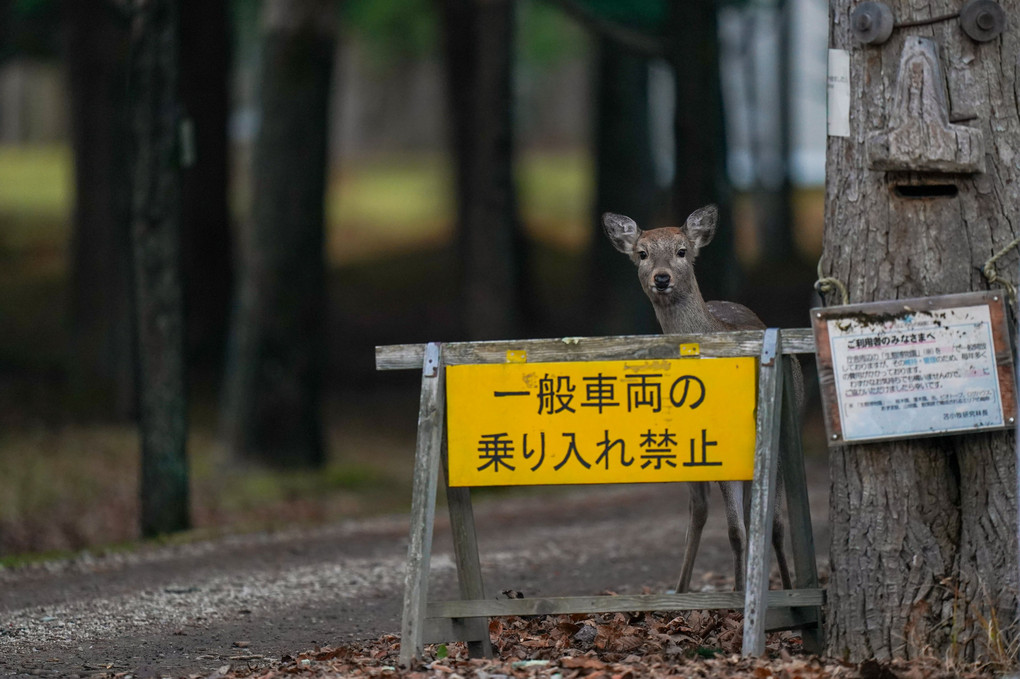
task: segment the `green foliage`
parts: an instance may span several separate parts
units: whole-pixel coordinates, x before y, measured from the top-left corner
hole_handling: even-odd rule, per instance
[[[435,3],[431,0],[348,0],[343,6],[343,25],[367,45],[371,56],[382,66],[390,66],[408,58],[419,58],[435,53],[438,42],[438,20]]]
[[[13,9],[15,14],[20,14],[23,16],[29,16],[52,10],[55,4],[54,0],[14,0],[14,4]]]
[[[441,38],[440,14],[436,0],[348,0],[343,7],[343,22],[346,30],[358,40],[363,41],[376,65],[383,68],[393,67],[405,60],[423,58],[437,53]],[[521,0],[518,4],[517,44],[519,56],[529,65],[546,66],[576,55],[584,49],[585,39],[584,30],[554,6],[538,0]],[[649,0],[634,0],[638,5]]]
[[[60,53],[60,3],[55,0],[0,0],[0,62],[15,56],[27,56],[35,58],[52,59]]]
[[[518,54],[527,66],[546,67],[566,58],[572,57],[582,53],[586,43],[586,36],[584,30],[552,4],[538,0],[524,0],[518,3]]]
[[[630,28],[654,32],[660,31],[668,16],[669,4],[664,0],[581,0],[581,4],[601,18],[621,24]]]
[[[69,148],[62,146],[1,146],[0,151],[0,214],[7,216],[27,216],[49,220],[67,218],[70,214],[72,195],[72,176],[73,166]]]
[[[371,490],[392,481],[383,469],[359,462],[342,463],[331,463],[325,470],[278,470],[254,468],[236,475],[232,484],[224,490],[222,499],[225,505],[232,509],[241,509],[273,503],[284,503],[306,498],[325,498],[338,491]]]

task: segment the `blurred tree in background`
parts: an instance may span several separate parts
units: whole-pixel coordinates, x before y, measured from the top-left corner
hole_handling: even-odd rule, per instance
[[[322,465],[325,455],[322,433],[322,393],[324,362],[325,267],[324,250],[324,209],[327,159],[329,99],[336,45],[337,19],[336,4],[328,0],[265,0],[261,15],[262,46],[259,124],[254,147],[252,217],[239,242],[239,285],[225,385],[225,402],[222,415],[224,440],[235,457],[282,467]]]
[[[760,86],[755,55],[749,48],[765,22],[772,22],[777,45],[774,61],[775,82],[779,90],[777,100],[778,107],[775,140],[776,153],[772,162],[767,162],[764,145],[754,130],[755,117],[750,117],[751,156],[754,163],[751,190],[754,197],[758,240],[763,262],[786,263],[797,257],[793,235],[792,174],[791,168],[792,122],[792,104],[793,96],[791,80],[792,21],[790,0],[776,0],[775,4],[757,7],[752,3],[741,12],[743,40],[745,47],[741,54],[748,100],[758,107],[764,87]]]
[[[127,92],[129,27],[127,13],[108,0],[64,0],[60,3],[71,110],[71,141],[74,157],[75,204],[73,218],[69,296],[71,335],[68,369],[74,402],[78,408],[90,410],[92,414],[126,420],[137,414],[133,296],[134,283],[131,267],[129,138],[124,134],[130,123]]]
[[[659,189],[652,156],[649,102],[649,58],[634,54],[607,38],[599,38],[597,47],[595,133],[595,218],[606,212],[623,213],[647,227],[652,224],[659,201]],[[590,260],[592,269],[588,279],[593,283],[589,300],[594,326],[590,332],[603,335],[651,333],[655,331],[655,318],[631,267],[620,267],[611,248],[600,247],[602,239],[595,239]]]
[[[713,0],[698,0],[690,2],[673,2],[667,22],[666,45],[668,59],[673,69],[675,86],[674,132],[675,136],[675,172],[672,195],[674,221],[679,224],[696,208],[712,203],[718,204],[720,214],[720,226],[711,244],[698,254],[698,282],[705,299],[734,299],[742,282],[740,266],[735,253],[735,231],[732,213],[732,195],[726,168],[727,150],[720,76],[718,15],[719,3]]]
[[[780,3],[638,0],[250,0],[176,2],[175,73],[140,65],[146,48],[172,27],[162,22],[130,49],[129,22],[139,6],[126,0],[0,0],[0,66],[23,59],[45,61],[46,77],[66,88],[73,163],[73,214],[21,222],[0,210],[0,256],[19,254],[22,241],[40,244],[48,269],[23,254],[2,280],[21,298],[0,304],[0,313],[21,313],[0,341],[0,380],[23,383],[7,400],[53,392],[52,422],[72,411],[86,424],[129,420],[140,415],[142,371],[176,367],[149,365],[133,340],[152,304],[131,302],[166,290],[142,290],[149,268],[132,269],[132,225],[176,219],[188,373],[197,435],[217,457],[216,434],[235,460],[306,469],[357,455],[348,446],[324,443],[339,427],[334,403],[379,386],[371,365],[372,345],[408,341],[654,332],[657,328],[630,266],[616,258],[599,231],[600,212],[624,212],[648,227],[679,223],[694,207],[717,201],[728,221],[698,264],[706,295],[730,296],[743,279],[735,253],[725,126],[720,78],[720,22],[738,13],[751,34]],[[37,130],[51,99],[28,100],[35,63],[0,71],[0,140],[23,139],[9,130]],[[757,235],[758,253],[785,263],[791,248],[790,219],[780,216]],[[162,165],[133,162],[130,128],[146,110],[154,127],[147,143],[168,153]],[[768,106],[753,48],[740,53],[753,106]],[[753,306],[772,319],[763,303],[790,306],[769,281]],[[744,199],[737,215],[744,239],[762,220]],[[151,185],[180,185],[145,195],[131,192],[144,166]],[[760,206],[773,187],[761,181],[748,194]],[[36,341],[44,330],[57,339],[44,359]],[[773,164],[751,160],[758,177],[772,178]],[[250,465],[213,464],[198,467],[243,470]],[[162,95],[167,111],[144,109]],[[45,142],[62,151],[65,138],[47,137]]]
[[[513,170],[513,76],[514,4],[512,0],[441,0],[447,96],[456,179],[458,265],[464,337],[474,340],[505,338],[519,334],[522,320],[521,307],[526,296],[520,282],[529,275],[522,263],[524,244],[521,235]]]
[[[137,336],[137,359],[141,447],[141,526],[144,537],[190,528],[189,479],[187,455],[188,408],[181,252],[182,237],[180,113],[178,83],[180,75],[178,3],[173,0],[150,0],[132,8],[128,96],[132,137],[132,180],[131,227]]]
[[[596,334],[640,334],[657,332],[658,325],[631,268],[619,265],[617,253],[611,247],[605,247],[600,233],[601,215],[606,212],[625,214],[646,228],[651,227],[661,210],[660,185],[654,167],[649,82],[651,60],[660,55],[645,53],[604,34],[596,39],[594,144],[596,185],[594,213],[595,237],[590,259],[592,288],[589,301]],[[596,3],[597,9],[626,28],[657,34],[661,25],[664,3],[656,1],[630,5],[628,14],[624,3]]]
[[[602,40],[611,42],[610,50],[629,50],[632,59],[651,56],[666,59],[672,71],[675,90],[673,111],[674,169],[667,222],[680,225],[692,211],[711,202],[719,205],[721,226],[711,246],[699,255],[698,281],[707,299],[734,297],[742,277],[736,255],[729,179],[726,170],[726,141],[720,75],[718,14],[720,3],[715,0],[667,3],[662,0],[630,0],[622,3],[605,0],[547,0],[577,18]],[[608,81],[600,80],[597,149],[600,172],[607,171],[606,161],[623,163],[636,173],[621,173],[599,183],[596,204],[607,211],[626,212],[610,207],[615,201],[633,212],[643,212],[646,220],[654,214],[655,200],[640,196],[641,186],[649,187],[651,161],[639,159],[644,152],[640,135],[648,132],[647,95],[640,101],[642,82],[647,83],[647,63],[633,62],[628,79],[632,90],[607,90]],[[607,295],[623,281],[614,280],[598,292]],[[602,46],[600,66],[607,69],[606,46]],[[620,143],[616,155],[609,155],[607,144]],[[630,103],[609,102],[605,97],[630,98]],[[596,261],[596,267],[614,268],[610,261]],[[629,152],[623,148],[625,138],[636,144]],[[634,297],[627,304],[637,304]]]
[[[187,344],[192,367],[200,368],[214,379],[218,378],[224,355],[233,287],[232,235],[228,194],[230,187],[228,130],[230,111],[230,87],[232,72],[232,30],[229,2],[211,2],[200,0],[185,0],[179,3],[180,23],[180,94],[182,109],[182,132],[186,156],[182,176],[182,237],[184,289],[187,319]]]

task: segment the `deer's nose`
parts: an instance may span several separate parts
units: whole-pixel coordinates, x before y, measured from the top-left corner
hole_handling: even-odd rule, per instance
[[[660,290],[664,290],[669,287],[671,281],[670,274],[661,273],[655,275],[653,279],[655,284],[656,288]]]

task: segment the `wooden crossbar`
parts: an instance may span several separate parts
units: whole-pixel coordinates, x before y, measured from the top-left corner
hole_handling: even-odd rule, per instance
[[[490,642],[488,628],[468,625],[469,621],[480,620],[477,618],[426,617],[423,632],[423,643],[428,644],[446,643],[453,639],[465,641],[470,645]],[[770,606],[767,612],[765,628],[767,632],[774,632],[799,629],[802,635],[807,631],[818,628],[818,607],[812,606],[799,607],[771,606],[771,595]],[[728,605],[720,608],[729,609],[739,608],[740,605]],[[649,610],[686,610],[656,607]],[[629,607],[625,613],[640,612]],[[825,590],[816,590],[823,595]],[[701,607],[693,610],[708,610]]]
[[[443,360],[446,365],[501,363],[506,362],[507,351],[527,351],[527,362],[670,359],[681,358],[680,345],[698,345],[700,357],[722,357],[757,356],[761,353],[764,330],[682,335],[651,335],[596,337],[570,337],[555,339],[443,343]],[[376,370],[421,369],[427,344],[402,344],[376,347]],[[783,353],[787,355],[814,353],[815,347],[812,329],[789,329],[782,331]]]
[[[596,613],[736,609],[744,608],[745,592],[700,592],[673,594],[590,596],[480,600],[454,600],[430,602],[427,606],[427,616],[454,618],[577,614]],[[769,608],[788,607],[815,607],[824,605],[825,599],[823,589],[792,589],[788,590],[768,590],[766,597]]]

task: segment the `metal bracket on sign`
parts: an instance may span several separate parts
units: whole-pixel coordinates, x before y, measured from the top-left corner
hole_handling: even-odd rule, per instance
[[[777,354],[778,335],[778,329],[774,328],[768,328],[764,333],[761,357],[761,365],[766,366],[770,366],[774,365]]]
[[[440,355],[440,343],[428,343],[426,346],[423,364],[423,377],[428,378],[435,378],[438,374]]]

